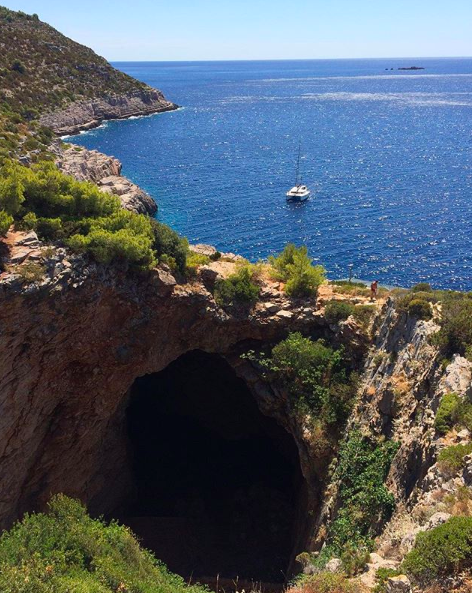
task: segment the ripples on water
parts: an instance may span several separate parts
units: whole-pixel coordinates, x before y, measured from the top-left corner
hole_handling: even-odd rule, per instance
[[[116,67],[164,91],[168,98],[185,107],[177,112],[111,123],[73,139],[78,143],[116,156],[123,162],[125,174],[149,191],[160,205],[159,217],[195,242],[210,242],[222,250],[233,250],[254,260],[280,250],[286,242],[306,243],[317,261],[323,262],[332,277],[345,277],[350,263],[357,277],[376,278],[387,284],[409,285],[425,279],[442,288],[472,289],[472,133],[472,60],[413,60],[186,63],[119,63]],[[286,204],[284,193],[292,185],[299,137],[302,141],[304,181],[313,189],[314,197],[303,205]],[[398,74],[398,66],[426,65],[426,71]]]

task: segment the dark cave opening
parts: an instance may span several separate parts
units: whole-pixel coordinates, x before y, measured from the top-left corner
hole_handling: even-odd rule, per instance
[[[138,378],[133,385],[127,415],[135,491],[125,508],[123,521],[135,531],[145,547],[152,550],[170,569],[186,578],[215,577],[282,583],[287,579],[297,540],[300,504],[304,497],[305,483],[301,473],[297,447],[291,435],[272,419],[262,415],[250,390],[221,356],[193,351],[182,356],[161,372]]]

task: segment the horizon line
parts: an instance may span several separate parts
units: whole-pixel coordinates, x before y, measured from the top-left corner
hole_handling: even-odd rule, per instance
[[[468,56],[404,56],[382,57],[367,57],[345,58],[239,58],[217,59],[133,59],[133,60],[106,58],[110,63],[115,62],[159,62],[192,63],[205,62],[209,63],[234,62],[267,62],[324,61],[342,61],[383,60],[436,60],[459,59],[472,59],[472,55]]]

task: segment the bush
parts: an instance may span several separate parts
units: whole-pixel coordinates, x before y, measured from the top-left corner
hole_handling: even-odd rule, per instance
[[[21,74],[23,74],[26,72],[26,68],[23,63],[19,60],[14,60],[11,66],[11,70],[17,72]]]
[[[68,241],[68,245],[74,250],[90,253],[97,262],[105,264],[116,263],[120,262],[129,264],[133,268],[144,271],[149,269],[156,264],[153,253],[151,249],[151,242],[149,238],[141,235],[136,235],[129,229],[121,229],[114,232],[98,228],[93,230],[87,235],[74,235]]]
[[[411,291],[415,293],[420,292],[432,292],[431,284],[424,282],[420,283],[418,283],[411,288]]]
[[[28,261],[22,265],[16,270],[25,284],[29,284],[39,282],[44,278],[45,270],[44,266],[36,262]]]
[[[28,212],[17,224],[16,226],[21,230],[34,230],[36,229],[38,220],[36,216],[33,212]]]
[[[288,391],[290,403],[293,409],[301,413],[313,415],[313,421],[321,441],[325,437],[324,430],[328,424],[338,428],[343,424],[350,410],[357,386],[357,376],[353,373],[349,374],[343,359],[343,351],[330,348],[321,340],[313,341],[297,332],[291,334],[273,348],[270,357],[261,356],[255,360],[273,374],[275,380],[280,382]],[[254,360],[253,352],[245,356]]]
[[[60,218],[42,218],[36,219],[36,230],[39,237],[44,240],[50,241],[61,238],[63,229],[62,222]],[[31,215],[28,220],[28,221],[32,223],[34,218]]]
[[[320,572],[320,573],[306,577],[301,578],[295,585],[287,590],[287,593],[361,593],[365,590],[360,583],[349,581],[344,575],[327,572]]]
[[[257,301],[260,291],[260,287],[252,281],[252,273],[249,266],[244,266],[236,273],[231,275],[226,279],[217,281],[215,285],[214,297],[217,303],[221,306],[252,305]]]
[[[8,214],[3,210],[0,210],[0,236],[5,236],[7,233],[10,227],[13,223],[13,217]]]
[[[375,305],[355,305],[353,313],[354,317],[360,324],[367,327],[372,318],[375,312]]]
[[[402,573],[398,570],[390,568],[381,567],[377,569],[375,577],[377,583],[373,590],[373,593],[386,593],[386,585],[389,578],[392,577],[398,576]]]
[[[331,554],[340,555],[348,545],[371,551],[372,541],[376,528],[390,518],[395,506],[393,494],[389,492],[384,483],[389,471],[392,460],[398,448],[398,443],[391,441],[376,443],[363,436],[357,431],[353,431],[341,447],[339,454],[339,462],[335,472],[334,480],[338,481],[339,510],[329,529],[328,536],[328,550]]]
[[[448,447],[441,450],[438,456],[438,466],[442,472],[449,477],[453,477],[455,475],[464,467],[464,457],[472,452],[472,443],[465,445],[457,445]]]
[[[148,552],[141,548],[129,529],[114,523],[107,525],[101,521],[91,519],[79,502],[57,495],[50,501],[47,513],[28,514],[8,532],[4,532],[0,538],[0,590],[9,593],[111,593],[119,592],[166,593],[204,593],[204,588],[186,586],[182,579],[172,574]]]
[[[456,353],[467,356],[471,353],[472,343],[472,298],[468,295],[451,295],[445,298],[442,306],[441,319],[441,328],[439,332],[433,336],[433,343],[439,346],[446,357],[451,356]]]
[[[349,316],[353,315],[355,310],[355,306],[345,301],[332,300],[327,303],[325,311],[325,316],[329,323],[337,323],[348,318]]]
[[[441,400],[439,407],[436,414],[434,426],[437,432],[443,435],[447,433],[454,425],[458,409],[462,400],[456,393],[448,393],[450,394],[445,394]]]
[[[341,554],[340,560],[341,559],[344,572],[350,577],[352,577],[362,572],[365,568],[370,558],[370,549],[364,546],[360,546],[348,542]]]
[[[445,523],[429,531],[421,532],[417,535],[415,545],[412,551],[408,553],[402,565],[402,569],[417,582],[424,585],[433,582],[440,577],[458,573],[472,565],[472,517],[452,517]]]
[[[171,228],[164,224],[152,219],[151,224],[153,236],[153,242],[152,246],[161,261],[164,255],[167,257],[163,259],[168,263],[170,261],[166,258],[172,258],[172,263],[171,268],[175,266],[175,269],[182,274],[185,272],[187,263],[188,245],[187,241],[181,237]]]
[[[307,249],[304,245],[298,248],[293,244],[288,244],[280,255],[269,257],[269,262],[272,267],[272,273],[274,277],[285,282],[287,294],[294,297],[306,297],[316,295],[318,288],[325,279],[325,269],[321,266],[312,266],[312,260],[308,255]]]
[[[408,305],[408,314],[420,320],[428,320],[432,318],[432,308],[430,303],[425,300],[419,298],[415,298],[410,301]]]

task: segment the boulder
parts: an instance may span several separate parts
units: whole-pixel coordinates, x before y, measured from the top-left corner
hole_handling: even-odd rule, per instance
[[[433,529],[446,522],[451,516],[449,513],[442,512],[438,512],[434,514],[433,514],[429,520],[426,525],[426,530],[430,530]]]
[[[332,573],[336,573],[341,572],[342,568],[342,561],[338,558],[333,558],[325,565],[325,570]]]
[[[403,575],[391,577],[387,580],[385,589],[387,593],[410,593],[412,590],[410,581],[407,576]]]

